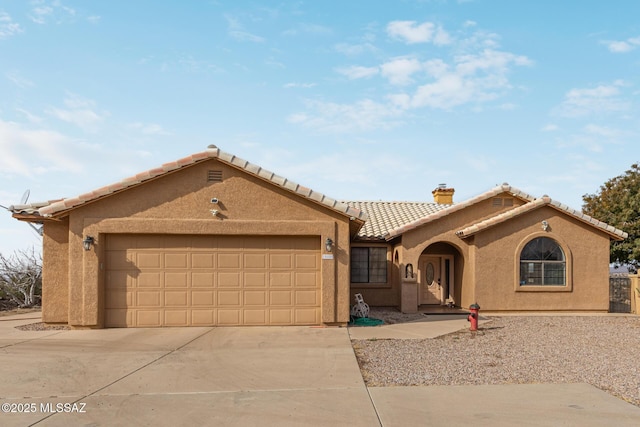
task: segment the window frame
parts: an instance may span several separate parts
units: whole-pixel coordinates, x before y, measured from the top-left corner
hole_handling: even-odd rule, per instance
[[[573,290],[572,269],[572,257],[570,249],[564,240],[555,234],[548,232],[540,232],[529,235],[521,241],[516,250],[514,260],[515,290],[519,292],[570,292]],[[550,239],[556,243],[562,251],[564,255],[564,272],[565,284],[561,285],[553,284],[521,284],[521,258],[524,248],[531,242],[536,239],[541,237]],[[561,263],[556,261],[549,262],[550,263]]]
[[[349,272],[349,278],[351,287],[363,288],[370,287],[374,287],[378,288],[383,287],[390,287],[391,285],[390,277],[391,271],[391,261],[392,252],[390,246],[382,244],[355,244],[351,246],[351,250]],[[377,281],[355,282],[352,280],[353,256],[353,249],[364,249],[378,248],[385,249],[385,262],[384,266],[386,275],[386,278],[384,282]],[[367,267],[368,278],[371,276],[371,266],[368,263]],[[370,263],[370,255],[368,251],[367,262]]]

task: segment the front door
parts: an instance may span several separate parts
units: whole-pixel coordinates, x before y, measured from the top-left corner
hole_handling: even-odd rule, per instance
[[[421,277],[420,304],[427,304],[438,305],[442,303],[442,294],[441,261],[440,257],[424,257],[421,264]]]

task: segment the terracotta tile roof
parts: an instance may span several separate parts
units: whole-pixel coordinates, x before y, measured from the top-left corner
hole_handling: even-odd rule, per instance
[[[608,234],[615,240],[622,240],[628,237],[628,233],[625,232],[569,207],[559,202],[553,200],[547,196],[543,197],[508,211],[472,225],[456,232],[459,237],[464,239],[486,229],[523,214],[539,208],[543,206],[550,206],[575,218],[590,225],[600,229]]]
[[[398,228],[405,224],[413,222],[447,208],[452,205],[443,205],[431,202],[361,201],[347,201],[346,203],[355,208],[365,212],[369,218],[357,234],[358,238],[366,240],[382,240],[389,230]]]
[[[213,158],[236,168],[243,170],[248,173],[340,213],[366,222],[367,216],[363,211],[305,187],[233,155],[220,150],[216,146],[210,145],[205,152],[200,152],[135,175],[118,182],[75,197],[50,202],[34,203],[27,205],[15,205],[8,208],[15,214],[30,214],[45,217],[61,216],[70,210],[81,206],[87,203],[103,198],[182,168]]]
[[[627,237],[627,233],[573,209],[546,196],[537,198],[508,184],[504,183],[468,200],[452,205],[441,205],[434,203],[402,202],[346,202],[364,211],[369,215],[369,219],[358,233],[358,237],[362,239],[390,240],[408,231],[456,212],[477,203],[491,198],[505,192],[526,202],[525,204],[456,232],[459,237],[464,238],[482,230],[545,205],[548,205],[577,219],[589,224],[606,232],[616,240],[621,240]]]
[[[387,230],[381,237],[389,240],[411,230],[465,208],[472,205],[496,196],[502,193],[506,192],[527,202],[535,200],[534,197],[506,183],[497,186],[492,189],[465,201],[451,205],[441,205],[445,208],[436,211],[428,215]]]

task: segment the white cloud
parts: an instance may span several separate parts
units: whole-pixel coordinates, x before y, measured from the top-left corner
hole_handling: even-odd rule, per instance
[[[604,84],[591,88],[580,88],[572,89],[566,93],[565,97],[561,104],[553,110],[554,114],[566,117],[579,117],[597,114],[619,112],[628,110],[630,103],[621,98],[620,87],[625,85],[623,81],[616,81],[610,84]]]
[[[325,132],[338,132],[369,131],[379,129],[389,129],[397,126],[400,122],[398,118],[401,112],[398,108],[391,105],[378,103],[369,99],[365,99],[352,104],[341,104],[311,100],[307,102],[307,108],[315,113],[294,113],[287,118],[290,123],[298,124]]]
[[[610,52],[615,53],[626,53],[636,49],[640,46],[640,37],[636,37],[634,38],[628,38],[627,40],[619,41],[601,41],[602,44],[606,45]]]
[[[5,73],[5,77],[17,86],[21,88],[26,88],[35,86],[33,82],[26,78],[16,71],[9,71]]]
[[[53,19],[58,23],[62,22],[64,20],[75,17],[76,13],[75,9],[64,5],[60,0],[55,0],[47,2],[46,0],[35,0],[31,2],[32,7],[28,16],[33,22],[42,25]]]
[[[377,51],[376,47],[370,43],[353,44],[345,43],[339,43],[334,46],[334,51],[338,52],[347,56],[356,56],[365,53],[369,53]]]
[[[439,60],[425,62],[425,70],[436,80],[418,87],[411,103],[416,108],[424,106],[441,109],[448,109],[471,102],[484,102],[497,98],[501,92],[511,87],[507,78],[511,66],[523,66],[530,65],[531,61],[526,57],[512,54],[512,53],[486,49],[477,54],[463,55],[455,57],[451,66]]]
[[[93,24],[97,24],[101,20],[101,16],[96,15],[92,15],[88,17],[87,16],[87,21]]]
[[[586,133],[607,138],[612,139],[617,138],[623,135],[622,131],[613,128],[591,124],[587,124],[584,129]]]
[[[291,82],[284,85],[282,86],[285,88],[311,88],[317,86],[317,84],[315,83],[301,83]]]
[[[266,42],[264,38],[251,33],[246,31],[243,26],[238,19],[230,15],[226,14],[224,16],[227,21],[228,25],[228,34],[233,38],[239,41],[246,42],[261,43]]]
[[[243,31],[230,31],[229,34],[232,38],[237,39],[235,40],[246,42],[261,43],[265,42],[265,38]]]
[[[497,99],[513,88],[509,80],[509,75],[514,68],[533,65],[533,61],[527,57],[498,49],[498,35],[473,29],[471,35],[452,40],[444,30],[438,35],[441,28],[431,23],[418,24],[414,21],[393,21],[385,28],[390,36],[412,43],[426,42],[451,43],[451,48],[442,51],[442,57],[434,57],[430,54],[428,60],[422,60],[419,51],[407,56],[388,58],[373,66],[354,65],[334,70],[352,80],[379,77],[386,78],[391,85],[400,86],[403,90],[381,95],[382,101],[366,99],[351,103],[339,104],[328,102],[307,103],[311,111],[299,111],[289,116],[289,122],[329,131],[350,131],[354,129],[372,130],[392,128],[402,121],[402,117],[414,109],[425,108],[448,110],[471,103],[474,110],[479,111],[482,103]],[[517,104],[507,100],[495,107],[505,110],[517,109]],[[335,111],[345,112],[343,117]],[[361,118],[356,113],[363,113]]]
[[[74,94],[69,94],[64,101],[64,105],[68,108],[59,108],[51,107],[46,110],[46,113],[58,119],[75,125],[86,130],[96,130],[97,127],[109,113],[99,113],[95,111],[95,102],[91,100],[84,98]]]
[[[391,84],[396,85],[406,85],[413,82],[411,76],[422,69],[422,65],[416,58],[396,58],[384,63],[380,67],[382,75],[388,79]]]
[[[44,120],[42,118],[24,109],[20,108],[15,108],[17,109],[15,110],[24,115],[24,116],[29,122],[34,123],[40,123]]]
[[[356,79],[367,78],[377,75],[379,72],[379,68],[377,67],[349,66],[351,67],[340,68],[336,69],[337,72],[347,77],[352,80]]]
[[[551,132],[559,130],[559,128],[557,125],[553,124],[548,124],[543,127],[542,127],[541,131],[546,132]]]
[[[401,40],[409,44],[424,43],[432,42],[436,45],[445,45],[451,43],[451,38],[447,32],[442,27],[430,22],[426,22],[419,24],[415,21],[392,21],[386,26],[387,34],[392,38]]]
[[[333,33],[333,30],[329,27],[324,26],[316,24],[301,23],[294,28],[286,30],[281,35],[288,36],[295,36],[300,34],[323,35],[329,35]]]
[[[0,120],[0,150],[3,154],[0,158],[0,173],[4,174],[24,176],[28,177],[52,171],[67,171],[71,173],[76,173],[83,170],[83,163],[77,155],[77,144],[67,137],[55,131],[36,129],[26,129],[15,123]]]
[[[0,40],[8,38],[15,35],[23,32],[23,30],[19,24],[13,21],[10,15],[6,12],[0,11]]]

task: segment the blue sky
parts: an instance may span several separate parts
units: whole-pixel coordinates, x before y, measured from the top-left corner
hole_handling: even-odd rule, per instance
[[[583,194],[595,192],[607,179],[621,174],[639,159],[635,152],[640,131],[637,119],[640,85],[640,2],[468,0],[378,1],[156,1],[1,0],[0,11],[0,205],[17,204],[26,189],[31,189],[30,202],[74,196],[167,162],[205,149],[209,143],[314,189],[343,200],[432,200],[431,191],[441,182],[455,188],[457,202],[476,195],[505,181],[536,196],[546,195],[579,209]],[[0,215],[0,253],[41,244],[34,231],[5,214]]]

